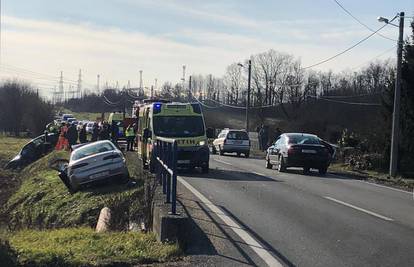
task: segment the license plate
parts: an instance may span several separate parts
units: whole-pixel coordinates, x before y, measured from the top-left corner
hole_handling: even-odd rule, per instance
[[[312,154],[316,154],[317,153],[316,150],[314,150],[302,149],[302,153]]]
[[[242,141],[234,141],[234,144],[242,144]]]
[[[180,164],[189,164],[190,162],[190,160],[177,160],[177,163]]]
[[[88,176],[91,178],[89,179],[94,179],[102,177],[109,175],[109,173],[110,172],[106,171],[104,172],[103,172],[95,174]]]

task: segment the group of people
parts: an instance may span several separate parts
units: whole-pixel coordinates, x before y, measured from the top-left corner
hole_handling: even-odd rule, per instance
[[[72,123],[62,122],[57,131],[59,134],[59,138],[55,147],[56,150],[71,150],[72,146],[78,143],[78,140],[81,144],[89,142],[88,138],[88,134],[86,128],[87,124],[78,125],[78,126]],[[94,142],[100,140],[110,140],[116,145],[117,145],[119,133],[119,126],[116,122],[111,125],[107,122],[99,123],[95,122],[92,129],[91,137],[90,142]],[[133,151],[134,144],[135,138],[135,129],[134,125],[129,125],[126,129],[125,134],[127,141],[127,151]]]

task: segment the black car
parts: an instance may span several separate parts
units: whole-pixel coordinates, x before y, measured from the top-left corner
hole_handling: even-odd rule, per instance
[[[327,174],[326,173],[334,153],[333,147],[315,135],[302,133],[286,133],[279,136],[274,143],[274,144],[267,149],[266,160],[266,167],[270,169],[275,165],[280,172],[284,172],[288,167],[302,167],[305,173],[309,172],[311,168],[318,169],[321,175]]]
[[[20,168],[25,166],[35,161],[45,154],[50,152],[56,144],[58,139],[58,134],[52,133],[47,135],[47,140],[45,140],[45,134],[41,135],[33,139],[22,148],[18,155],[15,156],[12,160],[8,162],[5,168],[12,169]]]

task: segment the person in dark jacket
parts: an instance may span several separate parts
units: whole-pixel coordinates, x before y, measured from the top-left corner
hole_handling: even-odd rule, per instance
[[[99,140],[108,140],[110,139],[110,135],[109,124],[105,123],[102,126],[102,128],[99,133]]]
[[[78,133],[76,127],[76,125],[72,124],[71,124],[68,129],[66,135],[67,140],[68,138],[69,147],[71,150],[71,147],[77,143],[78,137]]]
[[[92,134],[91,142],[94,142],[98,140],[99,132],[98,124],[96,123],[94,123]]]
[[[114,144],[117,143],[119,131],[119,127],[117,123],[115,122],[112,123],[111,132],[111,137],[112,141]]]
[[[83,124],[79,132],[79,139],[80,143],[86,143],[87,141],[86,125],[87,124]]]

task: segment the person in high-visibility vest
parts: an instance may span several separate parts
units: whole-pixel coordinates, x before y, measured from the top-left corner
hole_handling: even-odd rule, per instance
[[[126,130],[125,133],[125,134],[127,141],[127,151],[133,151],[133,148],[135,136],[135,131],[133,126],[131,125],[129,125]]]
[[[67,139],[66,136],[66,135],[68,128],[64,122],[63,122],[61,127],[60,130],[59,138],[57,143],[55,147],[56,150],[61,150],[65,149],[66,151],[69,147],[69,144]]]

